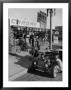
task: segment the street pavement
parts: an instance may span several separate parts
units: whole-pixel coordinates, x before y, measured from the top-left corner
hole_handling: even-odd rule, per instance
[[[21,52],[16,54],[16,55],[12,54],[9,55],[9,63],[8,63],[9,68],[8,69],[9,71],[8,73],[9,75],[8,76],[9,76],[9,80],[14,80],[15,78],[19,77],[20,75],[25,74],[27,72],[27,68],[26,68],[27,67],[26,64],[24,60],[27,60],[25,59],[23,60],[23,56],[25,58],[25,56],[27,56],[30,57],[29,54],[27,52]],[[22,63],[24,63],[24,67],[22,65],[23,65]],[[18,60],[21,59],[21,61]],[[29,64],[27,63],[27,64]],[[25,67],[26,66],[26,67]]]
[[[62,81],[62,73],[58,73],[56,78],[51,78],[50,76],[43,74],[43,71],[42,73],[37,71],[34,73],[26,73],[26,74],[19,77],[14,80],[15,81]]]

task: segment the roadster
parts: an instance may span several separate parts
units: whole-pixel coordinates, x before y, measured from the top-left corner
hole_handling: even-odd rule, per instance
[[[57,63],[55,57],[57,57],[55,56],[59,54],[57,53],[59,52],[55,51],[50,50],[52,51],[40,52],[36,50],[34,50],[33,54],[32,52],[33,58],[33,60],[31,66],[27,69],[30,70],[35,71],[36,70],[47,73],[48,74],[52,77],[55,78],[56,77],[58,72],[59,72],[59,67]]]

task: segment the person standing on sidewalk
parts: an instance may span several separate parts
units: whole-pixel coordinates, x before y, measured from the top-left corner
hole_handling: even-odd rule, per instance
[[[37,35],[36,40],[38,51],[40,49],[39,40]]]
[[[32,47],[34,47],[34,37],[33,32],[30,36],[30,40],[29,40]]]

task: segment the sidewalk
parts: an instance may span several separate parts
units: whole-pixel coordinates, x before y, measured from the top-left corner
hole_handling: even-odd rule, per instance
[[[14,55],[9,55],[9,64],[8,62],[9,70],[9,74],[8,72],[9,76],[9,80],[13,80],[20,76],[21,75],[25,75],[23,74],[27,73],[27,68],[23,67],[22,67],[19,65],[15,63],[19,61],[18,60],[16,56]],[[17,55],[21,56],[25,57],[23,56],[30,55],[26,52],[20,52],[22,53],[17,53]]]

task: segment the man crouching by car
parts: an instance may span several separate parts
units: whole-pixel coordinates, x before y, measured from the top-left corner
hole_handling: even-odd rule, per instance
[[[62,72],[63,67],[62,69],[62,63],[61,58],[60,60],[58,54],[56,57],[56,61],[59,67],[58,66],[58,71],[61,72]]]

